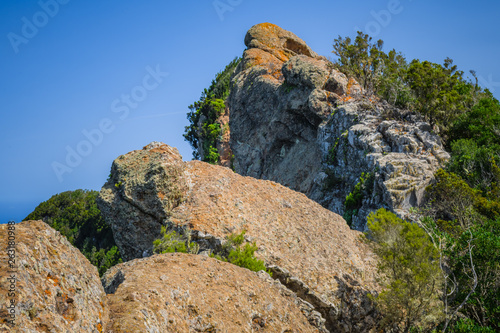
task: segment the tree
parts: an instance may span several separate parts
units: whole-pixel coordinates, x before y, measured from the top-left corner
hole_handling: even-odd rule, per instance
[[[443,305],[441,301],[439,292],[442,284],[442,277],[439,262],[439,253],[424,230],[414,224],[402,220],[392,213],[382,208],[375,213],[371,213],[368,218],[368,236],[375,241],[374,249],[379,258],[378,268],[383,277],[385,289],[374,299],[383,316],[381,323],[382,328],[389,328],[394,331],[409,332],[411,328],[417,326],[424,329],[433,327],[442,318]]]
[[[396,52],[393,48],[386,56],[384,53],[384,64],[382,74],[379,76],[377,84],[377,91],[378,95],[387,100],[389,103],[398,107],[405,108],[411,107],[414,103],[414,98],[411,90],[407,84],[407,77],[408,65],[404,56],[400,52]]]
[[[443,65],[441,65],[427,61],[420,62],[418,59],[411,61],[408,71],[407,81],[416,98],[416,106],[418,111],[429,121],[431,125],[438,125],[440,129],[446,131],[451,123],[456,117],[464,112],[467,104],[464,100],[470,97],[468,93],[472,86],[467,84],[463,78],[463,72],[457,70],[457,66],[453,64],[453,60],[446,58]]]
[[[480,190],[483,195],[491,198],[500,196],[498,189],[500,182],[500,169],[497,164],[500,162],[500,144],[495,144],[479,146],[474,139],[460,139],[451,143],[451,157],[446,169],[458,175],[468,183],[470,187]]]
[[[353,44],[350,37],[343,38],[340,36],[334,41],[332,53],[339,57],[337,63],[341,71],[348,75],[355,77],[369,94],[375,90],[377,76],[379,75],[383,65],[384,54],[382,51],[383,41],[379,39],[376,43],[372,43],[372,38],[368,34],[364,34],[359,30]]]
[[[454,173],[450,173],[440,168],[435,174],[436,182],[427,188],[427,194],[429,202],[432,208],[432,215],[440,219],[448,221],[454,221],[458,223],[463,230],[467,230],[475,221],[481,219],[475,208],[477,201],[477,192],[473,189],[460,177]]]
[[[486,146],[495,145],[500,146],[500,102],[491,96],[491,93],[485,92],[485,97],[481,98],[475,106],[468,112],[459,117],[454,123],[450,132],[450,142],[462,139],[472,139],[476,142],[478,146]]]

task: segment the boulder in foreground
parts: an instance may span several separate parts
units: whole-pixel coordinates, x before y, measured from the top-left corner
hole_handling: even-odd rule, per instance
[[[85,258],[81,252],[70,244],[65,237],[42,221],[26,221],[15,225],[15,259],[16,273],[8,273],[8,256],[2,255],[0,260],[0,282],[0,329],[12,332],[103,332],[104,324],[107,319],[105,308],[105,293],[100,281],[97,269]],[[7,279],[11,274],[15,275],[17,279],[14,287],[15,293],[16,312],[15,325],[11,325],[7,322],[10,318],[6,306],[12,299],[8,296],[10,285],[6,283]],[[0,227],[0,247],[2,251],[7,248],[9,225],[3,223]]]
[[[120,264],[110,269],[103,277],[103,283],[108,293],[108,303],[111,319],[108,326],[109,333],[129,332],[320,332],[317,328],[311,325],[301,310],[310,311],[311,306],[304,303],[294,294],[272,279],[264,272],[256,273],[240,267],[205,256],[178,253],[157,255]]]

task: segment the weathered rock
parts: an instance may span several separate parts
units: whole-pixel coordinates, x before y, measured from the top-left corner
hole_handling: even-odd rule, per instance
[[[179,204],[182,199],[185,185],[180,178],[183,168],[182,158],[176,148],[171,148],[157,142],[153,142],[140,151],[121,156],[112,163],[111,177],[101,191],[98,201],[99,208],[108,221],[120,221],[120,223],[111,223],[115,241],[120,250],[123,261],[138,258],[151,254],[152,243],[155,238],[151,235],[158,235],[161,228],[159,221],[163,221],[169,217],[173,208]]]
[[[80,252],[68,242],[66,238],[42,221],[26,221],[15,225],[14,236],[15,240],[15,273],[11,273],[8,262],[8,257],[2,254],[0,261],[1,270],[0,275],[0,327],[3,331],[22,332],[103,332],[103,326],[107,320],[107,313],[104,307],[105,299],[105,294],[99,278],[97,268],[91,264]],[[7,307],[11,300],[9,293],[11,286],[7,279],[12,275],[16,275],[15,285],[12,289],[15,294],[16,314],[14,326],[6,322],[10,319]],[[0,248],[5,252],[8,245],[8,225],[2,224],[0,228]]]
[[[113,164],[110,181],[103,187],[98,203],[107,221],[112,227],[115,239],[124,258],[129,259],[141,257],[143,253],[150,253],[153,239],[159,238],[161,225],[166,225],[170,227],[187,226],[193,231],[193,239],[200,244],[200,251],[217,248],[228,234],[246,230],[247,241],[255,241],[259,248],[256,255],[270,265],[275,265],[289,272],[289,276],[300,280],[298,294],[311,294],[312,298],[305,300],[315,306],[315,302],[323,308],[314,308],[325,317],[327,327],[330,331],[354,325],[351,314],[364,313],[357,323],[360,332],[371,327],[375,315],[372,304],[365,300],[367,292],[377,289],[375,282],[374,256],[361,240],[359,232],[349,229],[342,218],[309,199],[305,196],[273,182],[243,177],[226,168],[197,161],[183,162],[177,152],[167,145],[154,144],[117,158]],[[346,279],[357,281],[352,299],[344,299],[340,286],[346,283]],[[152,206],[151,202],[164,206],[156,213],[144,210],[143,206]],[[150,175],[154,173],[170,180],[162,183]],[[135,239],[129,236],[130,223],[134,224]],[[179,188],[184,188],[182,196],[171,195],[170,191],[177,193]],[[117,180],[124,180],[120,186],[113,186]],[[127,212],[126,219],[119,211]],[[365,309],[356,308],[361,303]],[[145,239],[152,241],[146,244]],[[173,172],[175,177],[168,173]]]
[[[305,42],[292,33],[283,29],[276,25],[269,23],[263,23],[254,26],[248,31],[245,37],[245,44],[249,49],[256,48],[266,51],[272,54],[282,61],[286,61],[291,56],[301,54],[316,58],[317,54],[309,48]]]
[[[108,328],[109,333],[128,332],[319,332],[318,328],[310,324],[301,309],[307,310],[307,306],[294,294],[273,280],[264,272],[258,274],[240,267],[208,257],[178,253],[157,255],[149,258],[139,259],[120,264],[110,269],[103,278],[104,286],[114,286],[108,289],[108,302],[111,318]]]
[[[337,71],[324,57],[319,57],[309,49],[303,41],[297,42],[303,52],[290,53],[283,40],[275,36],[287,36],[287,32],[268,23],[257,25],[251,28],[245,39],[248,48],[243,55],[243,60],[234,73],[230,94],[226,104],[230,110],[231,150],[234,155],[234,167],[236,172],[243,175],[272,180],[303,193],[336,213],[345,214],[351,221],[353,229],[364,230],[366,226],[366,216],[372,211],[381,207],[386,207],[404,217],[410,208],[421,204],[425,187],[433,180],[433,174],[449,157],[445,151],[438,136],[432,133],[430,126],[414,120],[406,121],[402,119],[384,121],[391,108],[373,97],[364,97],[362,87],[354,80]],[[344,204],[346,197],[360,180],[362,173],[371,175],[361,202],[347,214]]]

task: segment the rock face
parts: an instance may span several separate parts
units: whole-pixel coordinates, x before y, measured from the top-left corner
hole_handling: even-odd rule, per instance
[[[240,176],[229,169],[197,161],[183,162],[175,149],[161,143],[153,143],[142,149],[119,157],[113,162],[111,178],[102,188],[98,204],[106,219],[113,229],[115,240],[123,257],[129,260],[151,252],[153,240],[159,238],[162,224],[174,229],[189,225],[193,239],[200,244],[200,250],[217,250],[228,234],[246,230],[246,240],[254,242],[259,246],[256,256],[264,261],[284,284],[314,306],[326,320],[326,327],[331,331],[354,331],[361,332],[373,326],[376,315],[372,305],[366,297],[367,293],[377,289],[375,282],[374,256],[360,238],[360,233],[349,228],[342,218],[299,193],[273,182]]]
[[[80,252],[68,242],[66,238],[42,221],[27,221],[14,225],[15,249],[15,273],[10,273],[7,256],[2,255],[0,261],[2,269],[0,273],[0,326],[2,331],[19,332],[103,332],[103,326],[108,317],[105,308],[105,293],[98,276],[97,268],[91,264]],[[8,245],[8,225],[4,224],[0,226],[0,246],[5,252]],[[15,300],[16,310],[15,326],[8,323],[10,313],[6,307],[10,303],[11,299]],[[16,276],[14,287],[7,280],[12,274]],[[12,299],[9,295],[9,289],[14,290],[15,295]]]
[[[171,210],[179,204],[184,194],[186,185],[180,177],[183,169],[182,158],[179,154],[177,149],[156,143],[152,143],[143,150],[134,152],[121,156],[112,163],[111,177],[101,191],[98,201],[99,208],[107,221],[119,221],[119,223],[110,223],[116,243],[120,250],[123,260],[127,261],[135,258],[140,258],[148,254],[143,251],[151,249],[152,243],[160,232],[161,226],[159,222],[166,220],[171,214]]]
[[[110,269],[102,279],[108,293],[108,302],[111,320],[107,328],[108,333],[129,332],[319,332],[318,328],[311,325],[301,310],[308,311],[311,307],[264,272],[258,274],[243,268],[205,256],[177,253],[157,255],[149,258],[139,259],[118,265]]]
[[[301,192],[338,214],[346,214],[344,202],[364,173],[370,184],[365,184],[362,200],[347,213],[354,229],[365,230],[366,216],[375,209],[385,207],[404,216],[412,206],[417,206],[422,202],[424,189],[433,178],[433,174],[449,156],[443,149],[440,138],[432,132],[430,126],[414,119],[408,121],[391,119],[388,115],[394,111],[389,106],[373,97],[364,97],[362,87],[354,80],[335,70],[332,64],[323,57],[317,56],[302,40],[291,33],[269,23],[263,23],[250,28],[245,38],[246,49],[233,77],[231,91],[227,103],[230,119],[230,148],[234,156],[234,167],[236,172],[242,175],[271,180]]]

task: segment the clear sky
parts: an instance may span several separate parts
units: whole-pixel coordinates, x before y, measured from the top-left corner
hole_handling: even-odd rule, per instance
[[[1,100],[0,143],[0,222],[20,221],[41,202],[60,192],[81,188],[99,190],[106,180],[113,160],[120,155],[142,147],[152,141],[161,141],[178,148],[185,160],[191,159],[191,149],[182,137],[189,105],[200,97],[201,92],[224,66],[244,51],[244,35],[253,24],[271,22],[295,33],[321,55],[330,56],[334,39],[339,36],[354,36],[357,29],[384,40],[386,51],[395,47],[410,59],[416,58],[441,63],[445,57],[451,57],[462,71],[476,70],[483,87],[487,87],[500,98],[500,2],[491,0],[474,2],[458,0],[307,1],[233,0],[174,1],[88,0],[1,0],[0,5],[0,93]]]

